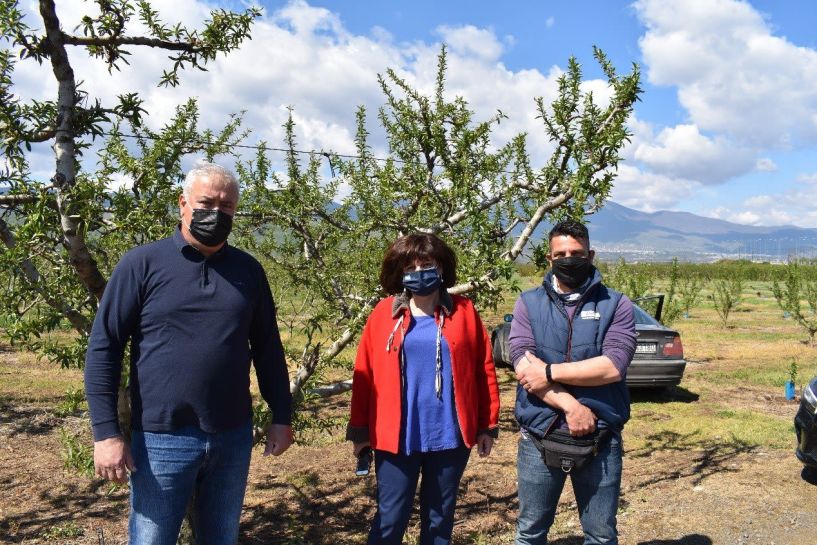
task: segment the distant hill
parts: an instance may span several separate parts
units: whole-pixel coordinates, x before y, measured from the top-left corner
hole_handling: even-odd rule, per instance
[[[760,261],[774,261],[785,260],[787,256],[817,257],[817,229],[808,229],[791,226],[763,227],[737,224],[718,219],[708,218],[685,212],[660,211],[652,213],[641,212],[609,201],[600,211],[588,218],[592,243],[604,260],[622,255],[629,260],[664,260],[676,256],[682,259],[698,261],[725,258],[742,258]]]

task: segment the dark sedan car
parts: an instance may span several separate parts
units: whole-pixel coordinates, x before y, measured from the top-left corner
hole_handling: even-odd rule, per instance
[[[797,439],[796,456],[804,465],[801,475],[803,479],[812,484],[817,485],[817,376],[804,387],[799,408],[794,420]]]
[[[654,316],[647,312],[640,306],[634,303],[634,314],[636,325],[637,343],[636,352],[627,373],[626,384],[632,388],[657,387],[665,387],[680,384],[687,363],[684,359],[682,342],[678,332],[661,324],[659,320],[663,301],[663,295],[647,298],[637,299],[636,302],[655,303],[656,311]],[[505,322],[495,327],[491,333],[494,362],[500,366],[512,367],[508,339],[512,316],[506,315]]]
[[[655,317],[645,311],[638,303],[648,300],[648,298],[637,299],[634,303],[634,315],[636,326],[637,343],[635,354],[627,372],[626,382],[629,387],[664,387],[676,385],[681,382],[686,365],[680,334],[676,331],[660,323],[661,310],[663,302],[663,296],[658,296],[658,304]]]

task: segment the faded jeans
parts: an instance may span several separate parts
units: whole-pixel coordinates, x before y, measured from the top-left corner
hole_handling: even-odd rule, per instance
[[[234,545],[238,541],[239,522],[247,480],[252,444],[252,425],[248,423],[239,428],[217,433],[207,433],[194,426],[164,433],[133,431],[131,448],[136,470],[130,477],[130,494],[129,545],[175,545],[189,500],[195,493],[194,522],[198,545]]]
[[[599,449],[599,453],[590,464],[569,474],[575,495],[584,534],[584,545],[618,545],[616,515],[620,491],[622,464],[622,454],[620,436],[615,434]],[[535,445],[523,434],[519,440],[517,460],[519,511],[515,545],[546,545],[548,532],[554,521],[559,498],[568,475],[560,469],[547,466]]]

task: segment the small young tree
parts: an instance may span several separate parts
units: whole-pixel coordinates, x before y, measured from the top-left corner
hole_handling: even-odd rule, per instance
[[[772,283],[772,291],[779,307],[790,314],[795,321],[808,333],[811,346],[815,346],[815,337],[817,333],[817,281],[808,279],[803,274],[802,268],[797,261],[791,260],[786,267],[784,281],[782,285],[775,279]],[[806,302],[806,309],[802,303],[803,298]]]
[[[664,325],[671,325],[681,315],[683,307],[681,301],[678,296],[679,292],[680,273],[679,269],[678,258],[674,257],[672,262],[664,303],[661,320]]]
[[[703,286],[703,281],[700,275],[693,272],[681,278],[678,285],[679,302],[687,318],[692,307],[696,305],[700,299]]]
[[[604,279],[605,284],[629,297],[631,299],[636,299],[649,294],[653,288],[653,281],[649,274],[642,268],[627,263],[624,257],[620,257],[617,263],[609,267],[607,274]]]
[[[730,313],[734,311],[740,303],[742,298],[742,280],[740,275],[737,275],[728,280],[720,279],[713,281],[713,303],[716,311],[721,319],[724,326],[726,327]]]

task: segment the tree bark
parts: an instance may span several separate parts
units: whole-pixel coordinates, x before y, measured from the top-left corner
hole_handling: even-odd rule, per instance
[[[75,77],[65,49],[64,38],[53,0],[40,0],[39,5],[49,44],[49,55],[54,75],[58,82],[58,110],[56,124],[54,149],[56,161],[54,183],[57,188],[57,203],[63,235],[63,244],[67,249],[71,263],[80,279],[91,294],[100,300],[106,286],[106,282],[85,243],[81,219],[76,213],[76,208],[71,201],[71,191],[76,183],[76,148],[74,130],[74,111],[76,99],[76,86]]]

